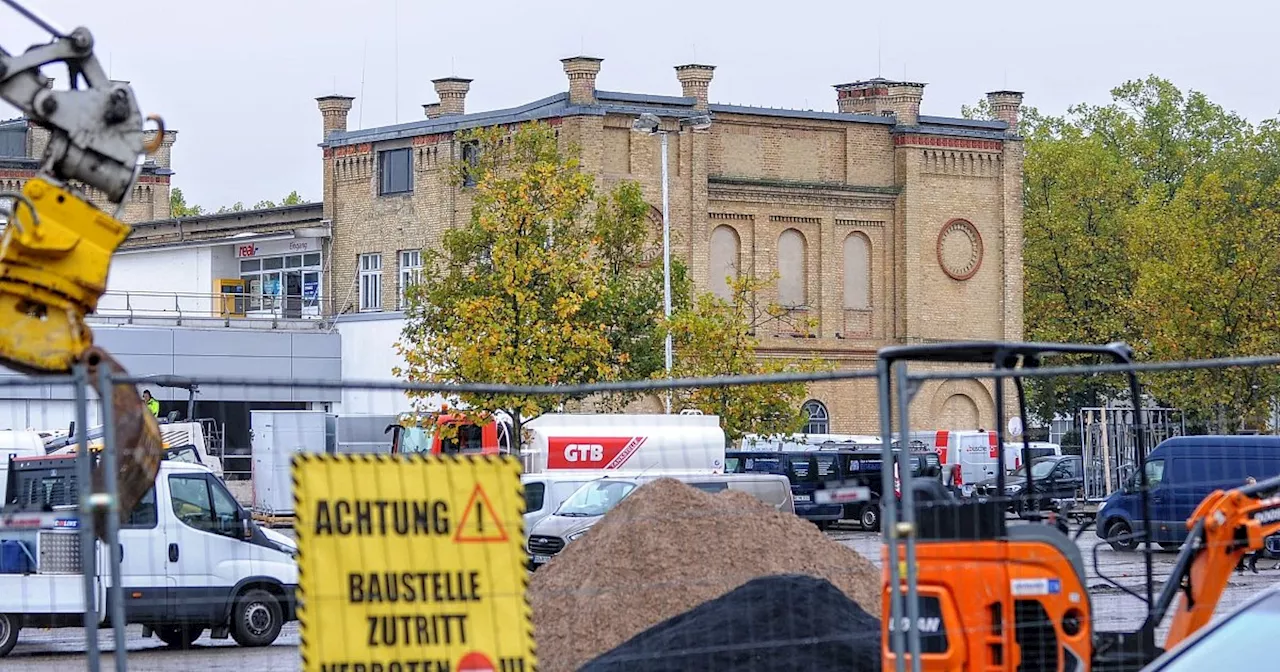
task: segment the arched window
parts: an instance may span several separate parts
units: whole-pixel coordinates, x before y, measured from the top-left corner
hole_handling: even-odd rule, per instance
[[[709,260],[709,274],[708,283],[711,290],[715,295],[726,300],[731,300],[732,290],[728,280],[738,278],[740,263],[740,237],[734,228],[726,225],[722,225],[715,228],[711,234]]]
[[[803,404],[802,409],[807,417],[807,423],[804,432],[806,434],[829,434],[829,417],[827,408],[823,403],[817,400],[809,400]]]
[[[862,233],[854,233],[845,238],[843,251],[844,263],[844,305],[845,309],[862,310],[870,308],[870,282],[871,278],[870,247],[868,239]]]
[[[807,302],[807,252],[805,237],[797,229],[787,229],[778,238],[778,301],[780,305],[787,308],[804,306]]]

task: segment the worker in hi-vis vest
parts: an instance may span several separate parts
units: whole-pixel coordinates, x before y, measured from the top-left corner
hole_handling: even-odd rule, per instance
[[[153,398],[149,390],[144,390],[142,396],[147,408],[155,417],[158,417],[160,410],[160,405],[159,401]]]

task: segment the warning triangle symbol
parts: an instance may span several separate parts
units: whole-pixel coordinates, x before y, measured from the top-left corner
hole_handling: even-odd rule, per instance
[[[470,497],[452,541],[461,543],[508,542],[507,533],[496,510],[492,505],[481,485],[477,484]]]

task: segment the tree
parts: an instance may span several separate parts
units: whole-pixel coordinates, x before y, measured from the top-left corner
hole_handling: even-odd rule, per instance
[[[254,210],[297,205],[308,203],[296,190],[291,192],[277,204],[276,202],[269,200],[262,200],[255,204],[252,209]],[[242,208],[241,204],[237,203],[236,205]]]
[[[303,204],[310,202],[300,195],[296,190],[291,192],[278,204],[270,200],[262,200],[258,202],[251,208],[246,208],[243,202],[237,202],[230,206],[221,206],[213,213],[208,213],[202,206],[196,205],[188,206],[181,188],[175,187],[170,191],[170,217],[187,217],[208,214],[219,214]]]
[[[509,133],[503,128],[478,129],[465,135],[464,142],[476,142],[475,160],[457,165],[456,181],[474,181],[473,206],[469,223],[445,233],[440,249],[424,250],[424,283],[407,289],[406,324],[397,348],[408,364],[394,373],[415,382],[499,382],[517,385],[588,383],[614,379],[634,365],[629,355],[658,328],[656,320],[645,324],[642,319],[613,320],[615,305],[622,305],[623,318],[643,317],[644,311],[625,314],[640,300],[628,294],[630,270],[608,268],[608,262],[624,263],[631,253],[611,235],[635,227],[638,190],[621,187],[599,202],[592,177],[578,170],[578,161],[562,153],[552,129],[544,124],[526,124]],[[512,417],[516,438],[524,421],[583,395],[465,394],[458,399],[472,409],[463,415],[501,410]],[[603,242],[605,254],[594,253]]]
[[[1271,257],[1276,237],[1277,180],[1280,176],[1280,137],[1272,120],[1257,128],[1194,91],[1185,93],[1164,79],[1152,77],[1115,87],[1110,105],[1071,107],[1063,117],[1049,117],[1027,110],[1019,130],[1026,138],[1024,201],[1025,325],[1029,340],[1093,342],[1128,341],[1143,359],[1166,360],[1275,352],[1277,344],[1265,333],[1280,281]],[[1221,431],[1233,431],[1259,413],[1277,390],[1271,375],[1260,371],[1147,377],[1149,389],[1159,401],[1177,404]],[[1125,397],[1120,376],[1030,382],[1033,408],[1041,418]],[[989,114],[982,104],[965,110],[972,115]]]
[[[677,377],[747,375],[824,370],[830,367],[819,360],[796,361],[760,358],[757,353],[759,331],[781,322],[806,333],[813,326],[806,321],[795,322],[784,309],[772,305],[761,308],[757,296],[772,282],[744,276],[730,281],[731,295],[729,301],[710,293],[700,293],[691,309],[673,316],[670,325],[677,354],[674,370]],[[799,432],[808,419],[801,407],[807,393],[807,384],[795,383],[715,387],[678,390],[672,395],[680,408],[692,408],[719,416],[728,441],[735,442],[745,434],[780,435]]]
[[[174,218],[196,216],[204,214],[203,207],[196,205],[188,206],[185,200],[185,196],[180,188],[174,187],[170,193],[170,217]]]

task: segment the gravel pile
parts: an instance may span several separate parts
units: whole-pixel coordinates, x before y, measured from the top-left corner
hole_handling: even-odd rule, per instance
[[[588,663],[580,672],[625,672],[633,669],[648,672],[686,672],[690,670],[748,672],[817,672],[837,669],[846,672],[881,672],[880,621],[864,611],[826,580],[798,575],[758,578],[728,593],[651,628]]]
[[[732,490],[710,495],[673,479],[657,479],[637,489],[579,539],[533,575],[528,593],[533,607],[540,670],[547,672],[570,672],[651,627],[723,595],[756,578],[773,575],[798,574],[826,579],[874,618],[880,615],[880,570],[857,553],[828,538],[812,524],[789,513],[780,513],[750,495]]]

